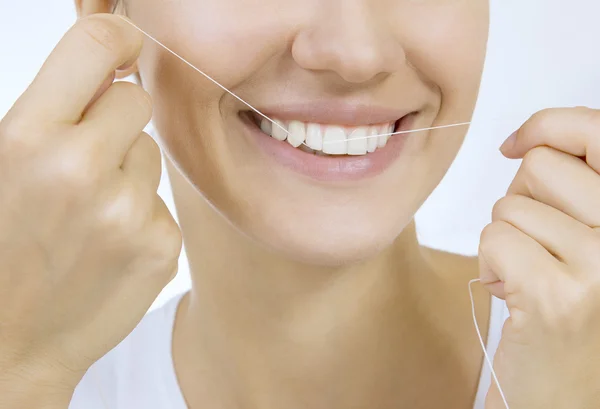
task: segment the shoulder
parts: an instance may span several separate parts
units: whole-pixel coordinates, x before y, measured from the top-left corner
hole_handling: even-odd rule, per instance
[[[130,334],[125,339],[91,367],[75,390],[69,409],[116,409],[136,407],[140,404],[139,397],[144,396],[151,400],[156,398],[148,391],[152,385],[163,385],[173,372],[171,357],[171,345],[172,331],[177,307],[182,296],[182,293],[168,301],[165,305],[148,313]]]

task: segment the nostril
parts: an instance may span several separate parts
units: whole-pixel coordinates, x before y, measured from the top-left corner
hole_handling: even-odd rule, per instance
[[[348,14],[344,16],[342,21],[327,21],[317,26],[308,27],[300,32],[295,38],[291,48],[292,57],[298,66],[306,70],[335,73],[344,83],[361,84],[381,80],[393,73],[403,69],[405,65],[405,51],[396,38],[391,36],[383,30],[378,29],[364,19],[364,13],[359,13],[355,16],[360,19],[348,30]],[[343,18],[336,14],[335,18]]]

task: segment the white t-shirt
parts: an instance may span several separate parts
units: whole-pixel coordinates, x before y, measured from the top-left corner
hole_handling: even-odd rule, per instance
[[[172,333],[177,307],[183,293],[172,299],[162,307],[147,314],[133,332],[121,343],[90,368],[76,389],[70,405],[68,409],[187,409],[186,405],[175,374],[171,351]],[[498,345],[503,324],[508,315],[508,310],[502,300],[492,297],[491,314],[486,350],[492,359]],[[491,373],[484,359],[474,409],[484,409],[484,400],[491,383]]]

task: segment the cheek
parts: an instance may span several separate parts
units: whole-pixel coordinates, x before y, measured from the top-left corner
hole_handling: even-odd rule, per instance
[[[154,123],[163,139],[164,148],[180,169],[231,222],[245,232],[288,256],[322,264],[343,263],[371,256],[396,238],[443,175],[460,144],[464,130],[455,129],[421,147],[415,160],[407,160],[376,185],[354,190],[349,194],[313,188],[286,176],[273,174],[251,158],[233,160],[232,147],[225,142],[233,137],[225,123],[221,105],[225,92],[184,63],[149,41],[140,58],[142,82],[155,101]],[[268,60],[285,51],[289,26],[278,26],[271,13],[255,12],[277,6],[273,0],[261,0],[262,8],[254,0],[202,1],[130,0],[139,7],[131,9],[132,20],[166,45],[232,91],[249,78],[257,79]],[[398,22],[408,57],[422,76],[441,96],[441,105],[431,109],[430,119],[438,118],[441,124],[469,120],[475,102],[485,50],[487,21],[484,14],[475,18],[464,10],[439,6],[440,0],[423,0],[421,6],[415,6],[405,14],[395,9],[394,15],[407,16],[405,21]],[[301,13],[302,2],[298,1],[296,12]],[[471,0],[451,0],[463,4]],[[285,1],[285,7],[296,7]]]
[[[161,146],[210,200],[216,203],[235,202],[235,196],[226,188],[232,185],[236,175],[232,175],[238,164],[232,163],[230,155],[222,154],[229,149],[224,140],[229,139],[226,114],[230,110],[224,106],[224,99],[233,100],[225,91],[205,76],[205,74],[235,93],[239,93],[236,88],[261,69],[272,56],[286,49],[286,24],[273,22],[273,16],[257,11],[264,9],[266,1],[259,0],[263,7],[256,7],[257,0],[199,1],[191,0],[175,2],[160,0],[131,0],[128,14],[133,22],[202,72],[198,71],[150,40],[146,40],[140,59],[140,76],[145,89],[151,94],[154,104],[153,122],[161,137]],[[178,22],[173,25],[165,22]]]
[[[316,186],[308,186],[286,175],[274,174],[270,176],[267,183],[260,185],[260,189],[254,189],[255,185],[239,191],[237,197],[244,197],[246,204],[241,212],[227,214],[236,225],[259,241],[265,243],[279,253],[304,262],[332,266],[357,262],[372,257],[396,240],[443,175],[455,155],[448,145],[458,146],[464,132],[455,129],[451,135],[445,134],[441,137],[433,136],[427,139],[414,139],[411,148],[412,153],[396,163],[388,173],[374,179],[365,181],[351,189],[323,189]]]
[[[408,58],[425,79],[436,87],[441,95],[441,117],[445,118],[445,123],[468,122],[476,101],[486,53],[489,23],[489,9],[487,0],[423,0],[420,7],[413,7],[410,21],[406,21],[405,31],[409,37],[405,40]]]
[[[271,14],[260,12],[266,8],[273,8],[273,0],[246,0],[210,1],[182,0],[177,2],[160,0],[131,0],[131,5],[128,9],[128,15],[133,22],[187,61],[228,89],[233,89],[261,68],[271,56],[286,49],[286,42],[289,32],[289,25],[282,20],[279,24]],[[225,91],[204,76],[151,41],[147,41],[140,59],[148,77],[155,77],[157,68],[161,66],[161,75],[178,75],[181,79],[188,78],[187,84],[202,88],[204,100],[217,99]],[[156,79],[163,81],[163,77]]]

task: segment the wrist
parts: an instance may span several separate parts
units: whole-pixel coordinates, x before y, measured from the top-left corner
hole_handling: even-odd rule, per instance
[[[20,365],[17,369],[13,368],[9,369],[4,368],[0,369],[0,409],[67,409],[71,400],[77,381],[77,377],[71,374],[67,374],[57,371],[52,371],[45,368],[39,368],[28,365]]]
[[[14,381],[0,383],[0,395],[2,398],[0,401],[0,409],[67,409],[71,400],[74,391],[66,388],[38,384],[29,382],[26,379],[19,382]]]

